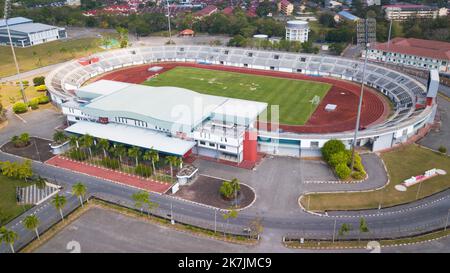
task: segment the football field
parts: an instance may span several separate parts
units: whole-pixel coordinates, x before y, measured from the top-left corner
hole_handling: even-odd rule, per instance
[[[268,112],[270,118],[270,105],[279,105],[279,113],[280,123],[291,125],[302,125],[306,123],[311,115],[315,110],[318,104],[330,89],[332,85],[324,83],[300,80],[280,78],[222,71],[187,67],[176,67],[157,76],[143,83],[150,86],[172,86],[184,88],[206,94],[242,99],[264,102],[269,103]]]

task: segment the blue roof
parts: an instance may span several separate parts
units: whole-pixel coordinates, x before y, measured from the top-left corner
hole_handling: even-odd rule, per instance
[[[349,20],[354,21],[359,20],[360,18],[346,11],[341,11],[337,14]]]
[[[9,18],[8,21],[8,25],[10,26],[19,24],[30,23],[34,21],[32,20],[27,18],[21,17],[15,17],[13,18]],[[6,25],[6,23],[4,19],[0,19],[0,27],[5,27]]]

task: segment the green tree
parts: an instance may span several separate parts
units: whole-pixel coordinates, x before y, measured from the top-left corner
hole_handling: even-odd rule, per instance
[[[33,175],[32,169],[32,165],[31,160],[25,160],[23,163],[18,166],[17,173],[17,178],[22,179],[26,180],[25,181]]]
[[[53,134],[53,138],[54,142],[59,143],[59,144],[64,142],[65,140],[66,142],[67,137],[64,133],[63,131],[57,131]]]
[[[1,241],[6,243],[9,244],[10,247],[13,254],[15,252],[14,248],[14,244],[18,237],[18,234],[15,232],[11,230],[6,229],[5,227],[1,227],[0,230],[0,237]]]
[[[338,236],[343,236],[347,234],[347,233],[351,231],[352,227],[350,224],[343,223],[339,229],[338,234],[340,235]]]
[[[128,151],[128,156],[135,158],[135,166],[138,166],[139,164],[139,157],[141,156],[142,152],[139,147],[134,147],[136,146],[129,148]]]
[[[133,198],[135,208],[140,210],[141,212],[142,213],[144,205],[148,203],[150,200],[149,193],[145,191],[139,191],[132,194],[132,200]]]
[[[159,160],[159,153],[155,150],[153,148],[149,150],[147,150],[144,154],[143,159],[146,160],[150,160],[152,164],[153,172],[155,175],[156,173],[156,169],[155,165]]]
[[[82,143],[83,147],[87,148],[89,152],[90,157],[92,157],[92,147],[94,143],[94,139],[91,135],[87,134],[83,136],[82,137]]]
[[[78,197],[80,201],[81,206],[83,207],[83,197],[86,195],[87,191],[87,187],[83,184],[80,182],[78,182],[72,186],[72,195],[74,195]]]
[[[64,221],[63,211],[62,210],[66,204],[67,202],[66,197],[62,195],[58,195],[60,194],[58,192],[53,198],[51,202],[55,208],[59,211],[62,221]]]
[[[104,157],[107,158],[107,150],[109,149],[110,145],[109,141],[106,139],[99,139],[97,142],[98,147],[101,149],[102,149]]]
[[[40,236],[38,230],[38,229],[40,222],[37,216],[32,214],[33,215],[29,215],[24,218],[23,223],[24,227],[29,230],[34,230],[36,234],[38,240],[40,240]]]
[[[166,164],[169,164],[170,168],[171,177],[173,178],[173,167],[178,165],[180,164],[180,160],[179,157],[175,156],[167,156],[165,159]]]

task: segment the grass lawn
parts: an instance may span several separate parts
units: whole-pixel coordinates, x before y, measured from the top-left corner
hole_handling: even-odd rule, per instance
[[[184,67],[177,67],[143,83],[152,86],[175,86],[190,89],[202,93],[233,98],[251,100],[269,103],[269,110],[268,117],[270,117],[270,105],[279,105],[280,123],[294,125],[301,125],[305,124],[317,106],[309,102],[316,96],[323,98],[332,86],[330,84],[320,83],[309,81],[287,79],[230,72]]]
[[[69,60],[71,59],[89,55],[95,52],[101,51],[102,49],[98,47],[101,40],[97,38],[82,38],[71,40],[72,39],[55,41],[44,44],[34,46],[25,48],[15,48],[16,53],[21,72],[28,71],[40,67],[58,63]],[[9,76],[15,74],[16,72],[11,50],[9,46],[0,46],[0,72],[0,77]]]
[[[0,101],[5,108],[6,108],[18,101],[22,100],[22,97],[19,86],[12,85],[5,83],[1,84],[0,85]],[[25,88],[25,93],[27,98],[30,99],[41,96],[46,94],[46,92],[40,92],[36,91],[34,85],[33,87],[32,85]]]
[[[304,207],[308,209],[308,200],[310,197],[309,204],[309,209],[315,211],[369,209],[378,208],[380,201],[383,207],[387,207],[402,204],[416,200],[417,194],[419,192],[418,198],[423,198],[446,189],[450,187],[450,157],[448,157],[418,146],[414,144],[389,152],[382,154],[382,158],[386,165],[390,177],[390,181],[389,185],[382,189],[373,192],[347,193],[334,193],[314,194],[303,196],[301,202]],[[422,183],[419,191],[419,184],[409,187],[406,192],[401,192],[394,189],[395,185],[403,183],[404,180],[412,176],[422,174],[427,170],[437,168],[447,171],[447,175],[434,177]]]
[[[3,225],[10,221],[27,210],[32,207],[29,205],[17,205],[16,198],[16,187],[28,186],[32,183],[28,183],[23,180],[19,180],[10,178],[0,175],[0,225]]]

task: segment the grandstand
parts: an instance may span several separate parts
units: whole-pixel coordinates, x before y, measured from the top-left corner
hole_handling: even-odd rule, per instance
[[[83,66],[76,60],[68,63],[51,72],[46,79],[46,84],[53,100],[58,105],[76,96],[73,92],[90,79],[110,71],[138,65],[169,62],[211,64],[226,67],[237,67],[250,70],[278,71],[304,75],[317,76],[360,83],[362,79],[362,62],[340,57],[323,56],[227,47],[193,46],[162,46],[130,48],[98,53],[90,57],[99,60]],[[365,84],[388,97],[393,104],[394,112],[390,117],[382,122],[369,126],[360,132],[357,145],[362,146],[366,145],[373,151],[385,149],[406,141],[433,120],[436,109],[435,104],[427,105],[427,88],[416,80],[404,74],[376,64],[367,64]],[[260,151],[271,153],[299,156],[306,156],[317,154],[319,148],[328,140],[334,138],[343,140],[349,146],[354,133],[350,129],[342,132],[325,133],[313,132],[305,133],[264,130],[260,129],[258,135]]]

